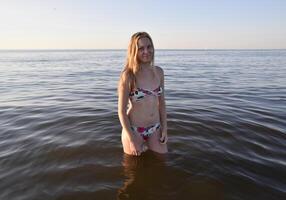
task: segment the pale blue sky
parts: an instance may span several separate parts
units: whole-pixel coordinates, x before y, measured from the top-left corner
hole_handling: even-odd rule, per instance
[[[215,49],[286,48],[286,0],[177,0],[173,1],[159,0],[80,0],[76,1],[66,0],[0,0],[0,49],[90,49],[126,49],[131,35],[138,31],[148,31],[153,38],[155,47],[161,49]]]

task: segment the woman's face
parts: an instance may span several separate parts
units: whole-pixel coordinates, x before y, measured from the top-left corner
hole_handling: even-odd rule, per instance
[[[146,37],[142,38],[141,37],[138,41],[138,50],[137,57],[140,63],[149,63],[151,62],[153,58],[153,54],[154,50],[151,41]]]

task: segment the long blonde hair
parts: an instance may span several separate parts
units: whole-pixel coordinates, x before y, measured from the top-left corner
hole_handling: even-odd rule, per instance
[[[134,34],[133,34],[130,40],[128,48],[127,53],[126,63],[124,68],[123,73],[127,73],[126,74],[131,80],[129,87],[132,88],[134,88],[136,83],[135,79],[135,75],[140,71],[140,64],[137,57],[138,49],[138,40],[142,38],[148,38],[150,41],[153,49],[153,53],[151,63],[149,64],[154,65],[154,55],[155,51],[152,39],[148,33],[146,32],[138,32]]]

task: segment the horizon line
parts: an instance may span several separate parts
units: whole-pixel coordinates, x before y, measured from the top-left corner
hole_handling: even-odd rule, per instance
[[[118,51],[125,50],[125,51],[128,49],[120,48],[14,48],[12,49],[0,49],[0,51],[42,51],[40,50],[45,51],[62,51],[66,50],[75,51],[81,51],[87,50],[85,51],[102,50],[120,50]],[[155,48],[155,52],[157,50],[175,50],[173,51],[186,50],[286,50],[286,48]]]

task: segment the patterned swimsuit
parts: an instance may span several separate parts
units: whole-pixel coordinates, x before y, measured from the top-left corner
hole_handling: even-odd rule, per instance
[[[145,96],[150,95],[156,96],[160,96],[162,92],[162,87],[159,86],[159,87],[153,90],[149,90],[141,88],[137,88],[137,89],[131,92],[130,92],[129,96],[131,101],[133,102],[137,102],[142,100]],[[156,123],[156,124],[146,127],[141,127],[131,126],[132,131],[135,133],[139,133],[146,142],[150,136],[160,128],[160,123]]]
[[[159,87],[153,90],[149,90],[141,88],[137,88],[137,89],[131,92],[130,92],[129,96],[130,98],[133,102],[137,102],[143,99],[147,95],[160,96],[162,92],[162,87],[159,86]]]

